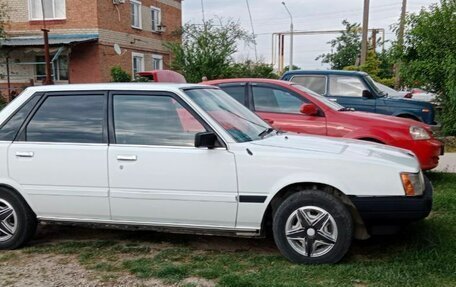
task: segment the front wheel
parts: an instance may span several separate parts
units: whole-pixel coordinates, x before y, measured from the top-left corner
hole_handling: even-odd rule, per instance
[[[276,244],[280,251],[286,258],[295,263],[312,263],[316,264],[325,263],[335,263],[341,260],[348,250],[351,244],[353,229],[353,224],[351,215],[344,204],[338,199],[332,195],[322,191],[316,190],[304,190],[291,195],[282,202],[274,215],[273,222],[273,233]]]

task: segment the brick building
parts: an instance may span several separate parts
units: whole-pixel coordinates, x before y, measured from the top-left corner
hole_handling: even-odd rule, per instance
[[[55,83],[79,83],[110,82],[110,69],[117,64],[133,75],[138,71],[166,68],[169,63],[170,55],[163,45],[166,41],[172,40],[172,32],[181,27],[181,0],[43,0],[44,4],[45,23],[49,31],[53,76]],[[45,76],[44,53],[42,32],[43,24],[42,0],[0,0],[0,2],[6,2],[9,10],[10,21],[6,27],[8,37],[0,43],[0,85],[6,94],[7,73],[9,74],[11,88],[20,90],[27,85],[41,83]]]

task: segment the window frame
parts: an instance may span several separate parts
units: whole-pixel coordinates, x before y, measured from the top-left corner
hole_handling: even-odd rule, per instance
[[[329,87],[329,81],[328,83],[329,78],[327,75],[309,74],[298,74],[292,76],[289,81],[290,81],[296,84],[303,85],[299,83],[293,81],[294,78],[303,77],[323,77],[325,80],[325,89],[323,94],[322,95],[322,96],[326,96],[328,95]],[[311,88],[305,87],[309,89]],[[315,91],[314,91],[314,92],[318,93]]]
[[[155,70],[163,70],[164,66],[163,59],[164,58],[163,55],[157,54],[152,54],[152,69]],[[158,69],[155,69],[154,62],[156,60],[158,60],[156,59],[160,60],[160,64]]]
[[[143,29],[142,20],[142,2],[137,0],[130,0],[131,16],[131,26],[132,28],[141,30]],[[132,23],[134,22],[133,20],[134,14],[133,5],[138,5],[138,21],[139,25],[137,26],[136,26]]]
[[[145,70],[145,55],[142,53],[132,52],[132,71],[133,79],[136,79],[136,74],[140,72],[144,72]],[[135,65],[135,58],[141,58],[142,60],[141,67],[141,71],[137,71],[137,72],[134,71]]]
[[[284,112],[268,111],[260,111],[256,110],[254,98],[254,94],[253,89],[255,87],[268,88],[280,90],[289,94],[299,99],[303,99],[303,104],[306,103],[314,103],[310,100],[303,96],[291,90],[273,84],[261,83],[250,83],[250,89],[249,87],[250,92],[249,97],[250,95],[251,110],[256,113],[271,113],[275,114],[294,115],[304,115],[300,113],[288,113]],[[321,109],[317,106],[318,110],[321,111]]]
[[[228,93],[224,91],[224,88],[227,88],[240,87],[244,89],[244,103],[240,103],[243,105],[251,110],[252,110],[249,105],[250,102],[249,97],[248,86],[247,82],[240,82],[238,83],[222,83],[217,85],[221,90],[228,94]],[[229,94],[233,99],[234,97]]]
[[[109,144],[112,145],[127,147],[136,147],[159,148],[187,149],[202,149],[197,147],[179,146],[153,145],[125,144],[118,144],[116,140],[115,126],[114,117],[114,96],[118,95],[145,96],[165,96],[169,97],[173,99],[177,102],[184,108],[209,132],[213,132],[217,137],[219,145],[215,148],[220,148],[227,149],[227,144],[219,134],[188,104],[178,95],[172,92],[166,91],[138,91],[116,90],[110,90],[108,97],[108,128]]]
[[[13,142],[33,143],[52,144],[63,144],[86,145],[108,145],[108,99],[106,91],[98,90],[92,91],[74,91],[56,92],[38,93],[33,95],[32,97],[38,96],[41,97],[38,101],[21,126]],[[61,96],[65,97],[78,96],[104,96],[104,102],[102,130],[102,143],[88,143],[66,142],[42,142],[26,141],[26,129],[30,122],[46,100],[48,98],[54,96]]]
[[[156,33],[160,32],[159,26],[163,25],[162,24],[162,12],[161,8],[154,6],[150,6],[151,18],[151,28],[152,32]],[[158,20],[155,29],[154,28],[154,22],[152,16],[152,14],[155,10],[158,14]]]
[[[55,13],[56,13],[55,8],[55,1],[59,1],[57,0],[51,0],[53,4],[52,10],[53,10],[54,17],[53,18],[45,18],[45,21],[60,20],[66,20],[66,0],[63,0],[64,16],[62,17],[55,17],[56,16]],[[28,0],[28,8],[29,20],[32,21],[42,21],[44,16],[40,18],[35,18],[33,17],[32,4],[33,1],[39,1],[41,0]],[[40,4],[41,6],[41,2],[40,1]]]

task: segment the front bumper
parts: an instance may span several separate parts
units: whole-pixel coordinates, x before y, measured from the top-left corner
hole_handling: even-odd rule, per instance
[[[425,140],[414,141],[412,147],[408,147],[408,149],[412,150],[416,155],[418,159],[423,170],[429,170],[434,168],[438,166],[439,160],[439,156],[443,155],[444,151],[444,147],[443,143],[436,139],[431,139]]]
[[[425,190],[422,196],[416,197],[397,196],[375,197],[358,197],[354,196],[350,198],[357,209],[361,217],[366,225],[402,225],[411,222],[421,220],[428,216],[432,208],[432,204],[433,188],[431,183],[425,176]]]

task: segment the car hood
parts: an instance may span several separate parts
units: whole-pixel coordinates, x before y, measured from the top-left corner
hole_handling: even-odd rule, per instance
[[[391,105],[403,107],[420,108],[426,108],[433,109],[433,108],[432,104],[427,102],[414,100],[415,99],[391,97],[390,96],[386,97],[380,98],[384,100],[386,104]]]
[[[324,158],[341,159],[361,163],[378,164],[399,167],[404,171],[417,172],[421,169],[415,155],[410,151],[385,145],[373,143],[357,140],[327,137],[323,136],[313,136],[289,133],[271,136],[259,141],[251,142],[252,145],[257,146],[273,148],[280,152],[289,152],[294,154],[295,156],[300,153],[310,155],[319,158]]]

